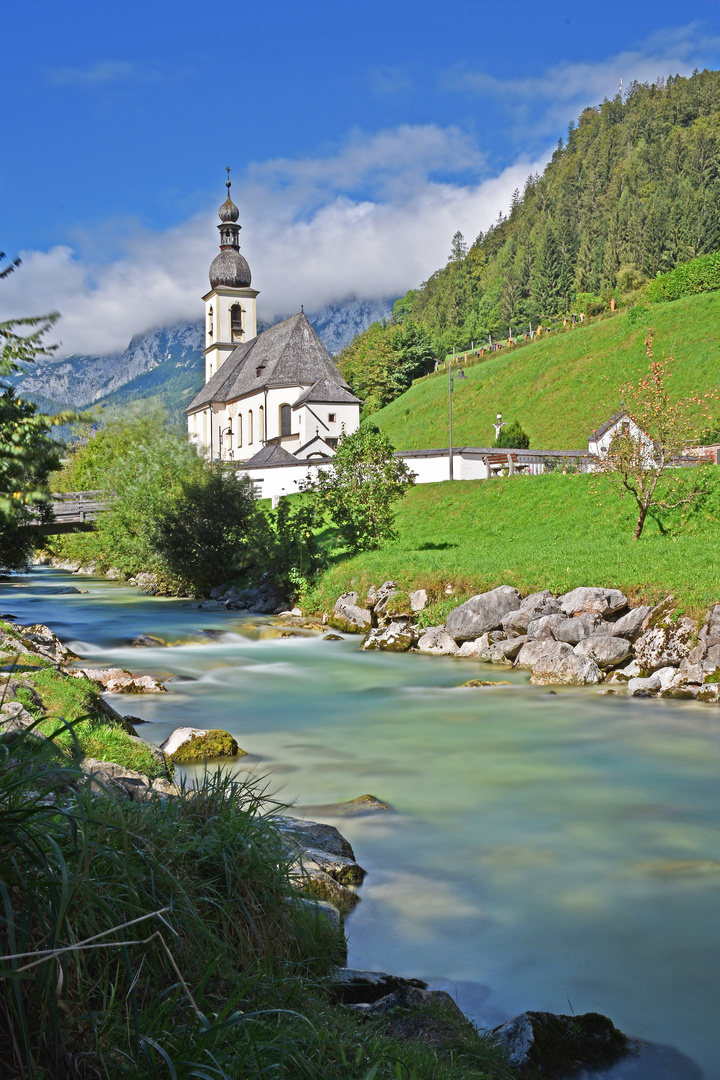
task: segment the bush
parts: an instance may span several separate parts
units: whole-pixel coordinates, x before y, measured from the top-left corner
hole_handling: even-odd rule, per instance
[[[720,289],[720,252],[715,252],[690,261],[665,274],[660,274],[647,286],[647,298],[654,302],[672,301],[684,296]]]
[[[607,308],[607,304],[603,297],[598,295],[585,292],[587,293],[577,293],[575,301],[575,306],[579,312],[583,312],[589,316],[595,316],[604,312]]]
[[[499,434],[492,445],[496,448],[521,449],[528,449],[530,445],[529,437],[522,428],[518,421],[514,421],[502,427]]]

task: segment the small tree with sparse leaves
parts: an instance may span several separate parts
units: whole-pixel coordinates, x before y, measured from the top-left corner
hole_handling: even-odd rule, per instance
[[[403,461],[395,457],[393,447],[386,435],[371,425],[363,425],[356,433],[341,436],[331,468],[319,471],[307,490],[313,491],[320,510],[336,526],[338,538],[354,552],[378,549],[385,540],[393,539],[394,504],[403,497],[415,481],[414,475]]]
[[[596,474],[606,477],[622,499],[629,496],[636,502],[638,515],[632,539],[640,539],[648,513],[655,515],[694,504],[707,493],[710,479],[705,467],[694,466],[691,480],[683,466],[690,462],[686,452],[699,442],[697,431],[708,422],[710,401],[717,396],[715,392],[674,400],[667,391],[667,381],[672,372],[673,358],[657,361],[653,357],[653,334],[649,329],[645,344],[649,363],[647,373],[636,383],[630,382],[620,389],[631,425],[614,435],[607,451],[597,455],[594,462]],[[633,434],[632,425],[639,429],[639,434]]]

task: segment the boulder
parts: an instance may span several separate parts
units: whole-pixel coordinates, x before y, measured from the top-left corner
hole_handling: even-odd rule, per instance
[[[447,632],[444,626],[427,627],[419,639],[417,645],[418,652],[433,655],[455,655],[458,651],[458,646],[452,637]]]
[[[415,614],[419,613],[424,610],[428,602],[428,597],[425,589],[410,591],[409,596],[411,610]]]
[[[149,648],[164,647],[168,644],[162,639],[153,635],[140,634],[130,639],[127,644],[132,647],[143,648]]]
[[[531,669],[541,660],[562,658],[571,655],[574,649],[568,642],[560,642],[550,638],[539,640],[528,640],[522,647],[513,665],[518,668]]]
[[[629,642],[623,638],[609,635],[595,635],[579,642],[575,647],[574,651],[576,655],[587,657],[595,662],[599,668],[606,669],[615,667],[624,661],[632,652],[632,648]]]
[[[490,658],[491,662],[509,664],[516,658],[527,641],[527,635],[523,635],[498,642],[491,647],[490,654]]]
[[[532,667],[530,682],[537,685],[564,684],[573,685],[588,685],[602,682],[603,676],[599,668],[592,659],[572,654],[564,656],[542,658]]]
[[[508,633],[526,634],[530,623],[545,616],[559,613],[561,604],[548,589],[525,597],[519,609],[508,613],[502,620],[502,627]]]
[[[596,613],[589,612],[570,618],[563,615],[550,615],[531,622],[528,627],[528,637],[533,639],[549,637],[575,645],[582,640],[595,634],[604,633],[606,626],[605,621]]]
[[[172,780],[174,773],[173,765],[169,755],[160,748],[135,735],[130,735],[131,742],[147,751],[155,761],[164,770],[166,780]]]
[[[16,626],[15,630],[20,633],[25,645],[34,652],[38,653],[56,664],[63,664],[78,659],[77,655],[60,641],[58,637],[45,624],[36,624],[24,627]]]
[[[85,758],[80,764],[80,769],[88,776],[91,793],[96,794],[117,794],[135,801],[146,801],[158,796],[181,794],[181,789],[166,779],[156,779],[151,782],[147,775],[111,762],[100,761],[92,758]]]
[[[618,589],[606,589],[591,587],[581,587],[559,597],[562,612],[569,616],[571,616],[585,612],[593,612],[606,617],[629,606],[627,599]]]
[[[340,641],[344,640],[341,635],[333,633],[329,633],[324,635],[322,640],[327,641]]]
[[[334,855],[315,848],[305,848],[301,857],[303,869],[307,872],[318,870],[328,874],[343,885],[358,885],[362,883],[366,875],[366,871],[353,860],[343,856]]]
[[[345,1004],[373,1003],[404,986],[426,989],[428,984],[418,979],[409,979],[385,973],[348,968],[343,968],[334,973],[329,984],[329,989],[335,1001]]]
[[[371,623],[371,614],[369,608],[358,606],[358,592],[352,592],[341,595],[337,600],[333,610],[332,624],[339,628],[354,631],[370,629]]]
[[[716,703],[720,702],[720,682],[704,684],[699,690],[697,696],[697,700],[706,703]]]
[[[393,581],[386,581],[378,589],[374,591],[374,599],[372,603],[373,610],[376,616],[383,615],[390,615],[393,610],[393,601],[400,593],[397,587],[397,582]]]
[[[502,624],[503,617],[511,611],[517,610],[521,604],[520,594],[517,590],[508,586],[502,586],[488,592],[476,595],[450,612],[446,621],[447,632],[458,642],[474,640],[484,633],[499,629]]]
[[[648,693],[655,694],[659,693],[661,689],[661,683],[659,678],[654,675],[645,678],[639,677],[632,678],[628,680],[627,687],[628,694],[635,696],[636,694],[646,696]]]
[[[700,632],[700,637],[709,645],[720,644],[720,604],[715,604],[708,612],[704,621],[703,626]]]
[[[170,756],[172,761],[176,763],[197,763],[207,759],[213,759],[230,757],[245,756],[246,752],[240,749],[235,739],[229,733],[219,729],[209,729],[198,735],[193,735],[188,739],[182,742]]]
[[[355,856],[351,844],[334,826],[285,816],[276,816],[271,819],[276,828],[290,844],[294,844],[296,849],[318,849],[331,854],[354,860]]]
[[[20,701],[7,701],[0,708],[0,729],[3,733],[16,732],[24,730],[33,726],[36,722],[35,716],[28,712]]]
[[[89,679],[99,688],[109,693],[155,693],[166,692],[165,686],[151,675],[134,676],[125,669],[115,668],[102,669],[84,668],[71,670],[70,674],[77,676],[85,676]]]
[[[456,654],[457,658],[471,658],[486,662],[490,662],[492,647],[499,641],[506,640],[504,633],[501,631],[493,631],[482,635],[474,641],[467,641],[461,645]]]
[[[610,1066],[627,1054],[628,1040],[612,1023],[608,1018],[596,1013],[589,1013],[571,1016],[540,1012],[527,1012],[492,1030],[492,1037],[507,1050],[511,1064],[517,1068],[521,1078],[565,1078],[586,1070],[595,1070]]]
[[[407,652],[417,641],[417,631],[405,622],[393,621],[386,626],[369,630],[362,643],[361,650],[374,650],[396,652]]]
[[[619,668],[611,672],[607,677],[607,681],[613,683],[626,683],[632,678],[642,677],[642,670],[634,658],[630,663],[623,668]]]
[[[675,622],[672,617],[672,597],[669,597],[650,614],[647,627],[638,638],[635,644],[636,660],[645,671],[651,672],[668,665],[677,666],[689,655],[696,630],[695,622],[688,618],[682,618]]]
[[[624,637],[631,641],[635,641],[642,631],[645,621],[653,609],[648,606],[640,606],[632,609],[615,621],[608,624],[606,632],[610,635]]]
[[[317,917],[325,919],[338,931],[342,932],[342,917],[337,907],[331,902],[299,896],[286,897],[287,902],[298,905],[300,905]],[[347,959],[347,948],[344,949],[345,959]]]
[[[371,1016],[382,1016],[398,1009],[409,1010],[436,1011],[439,1005],[449,1011],[455,1019],[467,1024],[467,1019],[449,994],[445,991],[431,991],[423,987],[410,985],[401,985],[393,992],[377,999],[371,1003],[361,1002],[348,1006],[355,1011]]]
[[[209,729],[200,729],[188,727],[181,727],[174,730],[168,738],[161,744],[160,749],[170,756],[182,745],[194,737],[207,735]]]

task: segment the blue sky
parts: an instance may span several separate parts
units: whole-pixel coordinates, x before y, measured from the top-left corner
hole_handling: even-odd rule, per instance
[[[471,239],[507,208],[512,189],[543,164],[579,110],[617,92],[617,84],[720,65],[720,3],[716,0],[584,3],[526,2],[366,0],[363,4],[269,0],[260,5],[125,0],[122,5],[8,1],[3,18],[2,159],[0,163],[0,249],[23,258],[24,268],[0,287],[0,315],[59,307],[64,351],[106,351],[123,347],[131,334],[164,322],[197,317],[215,245],[214,216],[224,193],[225,164],[233,168],[233,194],[241,209],[242,243],[260,292],[260,313],[269,318],[352,295],[375,296],[403,293],[444,262],[455,227]]]

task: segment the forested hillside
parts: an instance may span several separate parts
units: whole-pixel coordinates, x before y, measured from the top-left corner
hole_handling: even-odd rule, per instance
[[[671,77],[651,85],[635,83],[621,96],[584,111],[557,148],[543,175],[529,177],[522,192],[516,190],[509,211],[468,247],[459,232],[453,239],[448,264],[396,303],[393,317],[396,324],[414,323],[436,357],[486,340],[490,334],[497,339],[573,311],[598,314],[614,299],[619,303],[633,303],[649,280],[693,258],[720,248],[720,72],[704,71],[689,78]],[[363,334],[342,353],[339,364],[356,391],[376,407],[398,396],[393,384],[393,363],[353,364],[363,346]],[[414,377],[427,371],[425,358],[416,365]],[[393,327],[384,328],[388,340]],[[393,349],[384,341],[386,355]]]

